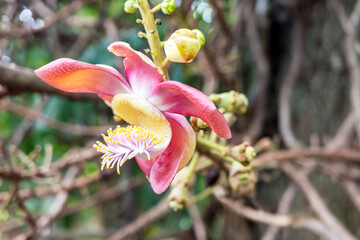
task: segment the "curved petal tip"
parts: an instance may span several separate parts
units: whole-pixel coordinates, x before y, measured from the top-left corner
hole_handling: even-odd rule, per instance
[[[129,93],[131,92],[127,82],[115,69],[109,66],[99,66],[67,58],[60,58],[36,70],[35,73],[38,77],[50,85],[61,90],[69,92],[83,92],[96,93],[102,96],[113,96],[118,93]]]
[[[144,54],[131,48],[130,44],[123,42],[116,42],[111,44],[108,48],[109,51],[120,57],[125,57],[124,62],[125,69],[125,73],[135,94],[143,97],[146,99],[149,97],[152,90],[155,86],[165,80],[162,74],[150,58],[149,58]]]

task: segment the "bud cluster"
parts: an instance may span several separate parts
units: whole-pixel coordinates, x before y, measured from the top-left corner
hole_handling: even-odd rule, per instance
[[[248,105],[248,100],[244,94],[236,92],[237,91],[232,90],[232,91],[219,94],[212,94],[209,96],[212,101],[219,107],[224,109],[226,112],[230,112],[238,114],[242,114],[246,112]]]
[[[194,117],[190,117],[190,121],[191,125],[194,130],[194,131],[199,132],[201,130],[205,130],[205,131],[210,129],[208,125],[202,120],[199,118]]]
[[[241,144],[232,148],[231,151],[231,155],[237,160],[233,162],[230,171],[229,178],[229,182],[230,186],[234,193],[242,195],[247,195],[253,192],[255,187],[255,183],[257,182],[257,178],[255,173],[252,169],[251,162],[256,155],[254,148],[249,144],[249,143],[245,142]]]
[[[244,195],[248,195],[254,192],[256,181],[257,183],[257,177],[255,173],[252,169],[250,165],[249,166],[245,166],[241,163],[236,161],[234,161],[231,167],[229,177],[229,181],[230,187],[235,194]]]
[[[238,161],[246,166],[250,164],[253,159],[256,155],[255,149],[247,142],[245,142],[241,144],[231,148],[231,155]]]
[[[187,207],[189,204],[189,197],[190,193],[189,192],[189,188],[187,184],[185,183],[181,183],[173,187],[168,197],[169,207],[175,211],[177,211]]]
[[[172,183],[171,184],[171,191],[169,195],[167,201],[168,199],[169,207],[171,208],[175,211],[177,211],[187,207],[189,204],[190,200],[190,188],[194,185],[195,181],[195,176],[193,175],[192,174],[190,178],[186,177],[190,174],[189,173],[191,170],[190,166],[187,166],[179,172],[175,177]]]
[[[161,9],[163,13],[168,15],[172,14],[175,10],[176,6],[175,4],[175,0],[164,0],[161,4]]]

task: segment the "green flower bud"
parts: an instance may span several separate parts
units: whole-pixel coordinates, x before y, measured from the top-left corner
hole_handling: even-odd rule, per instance
[[[125,12],[130,13],[135,13],[138,8],[137,7],[136,1],[134,0],[127,0],[124,5],[124,8]]]
[[[201,47],[201,43],[197,37],[197,33],[188,29],[180,29],[175,31],[165,43],[164,48],[166,55],[169,60],[173,62],[184,63],[189,63],[193,61],[197,55]]]
[[[182,183],[176,186],[172,189],[168,198],[169,206],[175,211],[177,211],[187,207],[189,204],[189,190],[187,185]]]
[[[194,130],[195,131],[197,132],[201,130],[208,130],[209,128],[209,126],[202,120],[198,118],[194,117],[190,117],[190,122]]]
[[[251,172],[251,167],[247,166],[245,166],[239,162],[235,161],[232,165],[230,169],[229,177],[228,179],[230,187],[234,193],[242,196],[251,194],[254,191],[257,180],[256,174],[252,171]]]
[[[255,149],[247,142],[245,142],[241,144],[233,147],[231,149],[231,155],[237,160],[246,166],[248,166],[253,159],[256,155]]]
[[[245,154],[248,161],[252,161],[253,159],[256,155],[255,149],[251,146],[248,146],[245,151]]]
[[[219,94],[213,94],[209,96],[212,101],[219,107],[223,108],[226,112],[230,112],[240,114],[242,114],[246,112],[248,105],[248,101],[245,95],[237,92],[235,91],[229,91],[231,92],[227,92]]]
[[[176,6],[175,4],[175,0],[164,0],[161,5],[162,12],[165,14],[169,14],[168,15],[172,14],[175,10]]]

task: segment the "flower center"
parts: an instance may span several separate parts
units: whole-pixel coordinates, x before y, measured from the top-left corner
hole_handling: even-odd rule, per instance
[[[105,144],[98,142],[92,146],[98,150],[96,151],[103,153],[101,170],[103,170],[105,166],[108,168],[112,168],[117,164],[117,172],[120,173],[120,167],[124,164],[126,160],[131,159],[136,156],[141,158],[145,158],[150,159],[153,155],[151,150],[158,145],[162,143],[164,139],[159,139],[152,134],[151,132],[147,131],[140,127],[133,126],[129,126],[125,128],[118,126],[115,130],[109,129],[107,132],[108,136],[103,135],[104,140]]]
[[[167,120],[161,111],[149,102],[142,98],[133,94],[116,94],[111,102],[111,106],[115,115],[119,116],[131,125],[138,126],[149,131],[158,137],[171,137],[171,131],[170,126]]]

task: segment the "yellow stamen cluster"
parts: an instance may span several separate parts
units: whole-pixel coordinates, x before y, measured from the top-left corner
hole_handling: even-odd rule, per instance
[[[120,173],[120,167],[124,164],[126,160],[131,159],[136,156],[140,154],[146,154],[148,159],[150,159],[150,154],[148,150],[161,143],[164,139],[159,139],[152,134],[151,132],[147,131],[140,127],[131,125],[125,128],[119,126],[114,130],[110,128],[107,132],[107,136],[103,134],[103,136],[105,143],[98,141],[94,145],[98,152],[105,154],[102,157],[102,171],[105,166],[108,168],[113,168],[117,162],[118,173]]]

